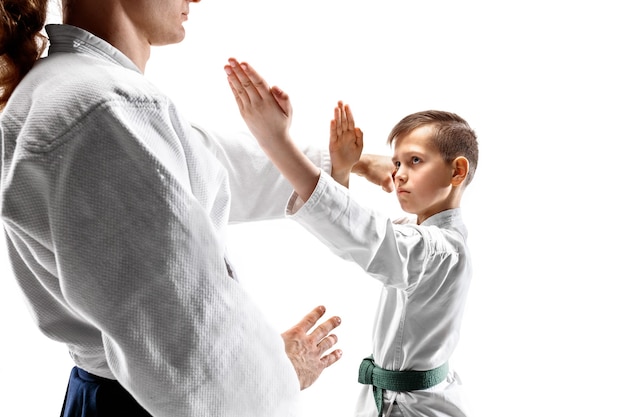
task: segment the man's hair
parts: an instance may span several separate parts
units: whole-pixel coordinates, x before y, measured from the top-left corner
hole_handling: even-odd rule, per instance
[[[387,142],[391,146],[395,140],[410,133],[416,129],[425,126],[431,126],[434,132],[431,138],[432,143],[439,151],[443,158],[447,162],[451,162],[458,157],[465,157],[469,162],[469,169],[465,181],[465,187],[471,182],[474,176],[478,161],[478,144],[476,135],[474,131],[465,120],[456,114],[448,112],[435,110],[429,110],[411,114],[405,117],[396,124],[389,134]]]
[[[17,85],[40,57],[43,53],[47,44],[47,40],[41,32],[46,21],[47,7],[48,0],[0,0],[0,111],[4,107]]]

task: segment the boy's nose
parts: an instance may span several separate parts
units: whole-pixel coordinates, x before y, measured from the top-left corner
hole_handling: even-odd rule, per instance
[[[407,178],[405,174],[400,172],[396,172],[393,176],[394,180],[394,183],[402,183],[406,182]]]
[[[392,176],[395,182],[397,180],[405,182],[406,181],[406,177],[405,170],[401,167],[399,168],[397,168],[392,175]]]

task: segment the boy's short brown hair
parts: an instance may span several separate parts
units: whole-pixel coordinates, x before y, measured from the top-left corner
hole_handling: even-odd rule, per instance
[[[437,148],[446,162],[451,162],[456,158],[462,156],[468,159],[469,163],[469,170],[465,182],[465,187],[469,184],[473,178],[477,166],[478,158],[478,144],[476,135],[474,131],[465,120],[456,114],[444,111],[434,110],[428,110],[411,114],[405,117],[396,124],[389,134],[387,142],[390,146],[399,137],[406,135],[418,128],[424,126],[431,126],[435,129],[432,138],[432,142]]]

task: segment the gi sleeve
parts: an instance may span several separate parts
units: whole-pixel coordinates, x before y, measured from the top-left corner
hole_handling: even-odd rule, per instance
[[[234,132],[228,135],[220,134],[194,126],[195,133],[227,169],[230,182],[231,199],[230,223],[237,223],[251,221],[284,218],[285,210],[285,204],[293,190],[291,186],[271,162],[262,150],[253,136],[247,132]],[[301,148],[310,160],[324,171],[330,173],[331,167],[330,157],[327,149],[323,149],[309,146]]]
[[[347,189],[338,185],[329,175],[322,173],[316,188],[310,198],[304,204],[294,192],[287,206],[287,215],[313,234],[335,254],[344,259],[355,262],[369,274],[387,286],[410,291],[430,276],[433,269],[430,264],[440,261],[434,256],[435,247],[432,243],[431,230],[410,225],[396,225],[389,217],[363,206],[353,199]]]

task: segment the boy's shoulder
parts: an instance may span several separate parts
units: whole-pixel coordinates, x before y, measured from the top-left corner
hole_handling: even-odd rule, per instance
[[[468,231],[462,217],[460,208],[445,210],[430,217],[420,224],[417,224],[417,217],[403,217],[393,221],[397,233],[408,237],[419,235],[425,241],[430,242],[434,247],[443,244],[451,244],[455,247],[464,246],[468,235]]]
[[[393,224],[400,225],[412,224],[416,224],[417,222],[417,216],[413,215],[414,216],[409,216],[399,217],[393,220],[392,219]]]

